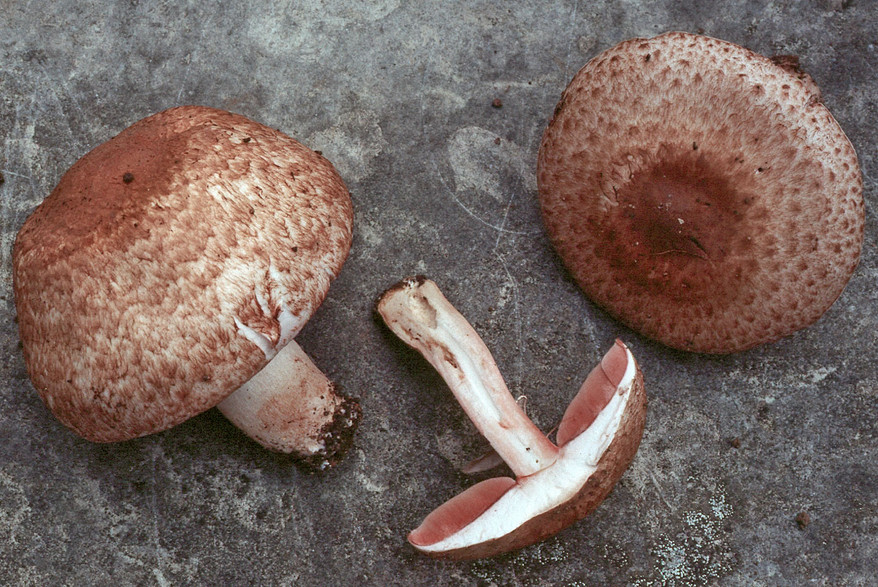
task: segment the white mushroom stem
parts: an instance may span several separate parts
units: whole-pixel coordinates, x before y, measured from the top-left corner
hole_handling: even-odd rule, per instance
[[[464,317],[448,302],[434,282],[423,278],[409,278],[387,291],[378,302],[378,310],[389,328],[402,340],[422,354],[445,380],[455,397],[471,420],[517,477],[532,475],[549,466],[558,459],[558,449],[529,419],[510,393],[486,345]]]
[[[219,410],[236,426],[259,443],[272,450],[285,453],[294,453],[304,458],[326,454],[328,437],[333,434],[335,419],[340,416],[356,421],[356,414],[344,414],[346,400],[335,393],[333,384],[316,366],[295,341],[291,339],[263,369],[217,406]]]

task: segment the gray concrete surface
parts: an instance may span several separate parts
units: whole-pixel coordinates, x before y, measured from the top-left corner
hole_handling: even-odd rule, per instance
[[[878,374],[874,360],[878,337],[875,219],[878,129],[878,5],[872,0],[681,2],[674,0],[412,3],[389,0],[373,2],[225,3],[146,1],[0,1],[0,207],[0,585],[873,585],[878,571]],[[75,159],[141,117],[186,102],[236,111],[295,136],[332,159],[352,190],[356,211],[355,241],[350,259],[321,309],[298,340],[333,380],[362,399],[365,417],[352,452],[337,470],[311,477],[247,440],[213,410],[165,433],[117,445],[94,445],[75,436],[50,416],[27,380],[18,342],[10,272],[10,245],[19,226]],[[767,54],[798,54],[858,151],[865,176],[868,221],[863,261],[842,297],[815,326],[777,343],[723,359],[676,353],[635,335],[589,303],[564,273],[541,228],[533,172],[540,135],[566,82],[590,57],[621,40],[674,29],[705,32]],[[373,300],[387,285],[412,272],[432,276],[482,334],[516,394],[528,394],[530,415],[545,429],[554,424],[585,374],[617,335],[629,341],[645,372],[651,405],[641,450],[617,488],[591,517],[541,544],[489,561],[452,563],[427,560],[409,548],[404,537],[430,509],[473,483],[457,469],[485,447],[441,381],[417,355],[401,346],[373,317]],[[795,520],[802,511],[811,519],[803,529]]]

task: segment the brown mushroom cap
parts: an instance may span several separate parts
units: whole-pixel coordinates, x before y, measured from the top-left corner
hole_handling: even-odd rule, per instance
[[[864,212],[862,181],[855,151],[836,121],[822,104],[810,79],[735,44],[686,33],[669,33],[650,39],[630,39],[598,55],[582,68],[567,87],[544,134],[538,161],[538,185],[544,219],[552,242],[580,287],[598,304],[634,329],[675,348],[708,353],[733,352],[778,339],[814,322],[836,301],[858,263],[863,238]]]
[[[345,185],[327,160],[284,134],[235,114],[209,108],[188,106],[166,110],[136,123],[77,161],[50,195],[25,222],[14,243],[14,289],[25,360],[35,388],[57,417],[79,434],[94,441],[118,441],[166,429],[219,403],[268,363],[271,353],[291,340],[321,302],[349,252],[352,230],[352,205]]]

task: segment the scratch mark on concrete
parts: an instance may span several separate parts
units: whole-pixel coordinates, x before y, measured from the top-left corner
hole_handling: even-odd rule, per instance
[[[162,517],[158,503],[158,489],[159,485],[158,472],[158,467],[159,459],[164,457],[160,445],[154,445],[152,455],[152,467],[151,486],[150,508],[152,516],[152,529],[153,545],[155,553],[155,566],[153,569],[153,573],[159,585],[163,587],[170,585],[170,583],[164,575],[164,570],[166,566],[167,553],[161,544],[161,521]]]
[[[571,36],[568,42],[567,51],[564,62],[564,83],[566,84],[571,77],[570,71],[572,58],[574,36]],[[570,23],[572,27],[576,27],[576,20],[579,9],[580,2],[578,0],[574,3],[570,19]]]
[[[532,233],[518,231],[514,231],[505,229],[501,226],[493,224],[481,218],[462,202],[457,196],[454,190],[443,176],[434,157],[432,164],[434,171],[442,186],[447,192],[458,206],[462,209],[471,217],[478,222],[490,228],[495,231],[519,235],[527,235]]]
[[[71,140],[76,146],[76,150],[83,153],[87,150],[80,133],[75,132],[70,119],[66,114],[64,110],[64,102],[56,89],[58,87],[69,88],[69,84],[64,80],[57,79],[52,76],[43,64],[37,63],[37,69],[40,76],[44,82],[44,86],[48,88],[56,103],[64,121]],[[89,120],[91,116],[86,116],[76,96],[71,91],[66,91],[66,95],[69,99],[69,101],[81,121]],[[86,138],[88,144],[93,144],[95,139],[90,135],[92,126],[85,124],[82,126],[85,132],[90,134]]]
[[[0,536],[4,536],[5,541],[9,544],[18,544],[17,534],[24,521],[30,514],[31,508],[23,487],[11,476],[0,472]]]
[[[176,104],[179,105],[187,83],[189,81],[192,61],[192,53],[190,50],[185,57],[185,68],[181,77],[182,81],[176,96]],[[211,30],[211,22],[214,15],[211,11],[207,18],[203,21],[199,37],[199,41],[193,46],[200,47],[204,46],[204,41],[207,31]]]
[[[0,286],[11,288],[12,279],[11,260],[12,248],[23,214],[30,211],[42,198],[32,174],[16,171],[20,168],[25,168],[31,171],[40,167],[40,158],[44,156],[34,139],[35,126],[34,99],[28,104],[17,104],[10,132],[4,139],[3,150],[3,161],[6,166],[2,170],[5,180],[0,191],[4,196],[0,202]],[[30,198],[23,195],[27,189],[30,193]],[[19,192],[21,183],[27,186]]]
[[[653,470],[649,470],[649,474],[651,481],[655,487],[659,496],[661,500],[669,510],[673,510],[672,506],[665,496],[665,492],[658,480]]]
[[[495,247],[494,254],[500,263],[507,277],[508,282],[512,291],[513,323],[517,342],[516,346],[517,352],[514,360],[513,371],[514,382],[510,384],[510,387],[521,390],[523,376],[524,354],[523,321],[521,310],[519,288],[517,281],[512,273],[504,256]],[[507,374],[506,379],[508,383],[510,379]]]
[[[35,166],[40,155],[41,151],[34,139],[35,127],[34,118],[34,100],[32,99],[26,112],[23,106],[16,104],[15,115],[10,134],[4,139],[4,163],[8,166],[13,165],[12,161],[20,161],[22,166],[32,170]],[[34,200],[39,201],[41,197],[32,175],[6,168],[1,171],[8,177],[27,180]],[[8,198],[3,201],[4,208],[9,208],[11,203],[15,205],[13,209],[17,211],[28,209],[37,203],[26,201],[18,201],[14,198]],[[12,182],[8,182],[4,189],[14,192],[17,186]],[[4,219],[9,215],[4,210]]]
[[[32,181],[31,177],[27,175],[14,172],[10,170],[3,168],[5,169],[0,170],[4,175],[22,178]]]
[[[187,80],[188,82],[191,66],[191,60],[192,62],[191,52],[186,54],[185,61],[185,68],[182,77],[182,81],[179,89],[176,96],[176,103],[180,105],[181,98],[185,88]]]
[[[527,230],[514,230],[507,228],[517,192],[508,185],[522,182],[527,192],[536,191],[535,179],[528,163],[526,153],[516,144],[506,141],[489,130],[478,127],[465,127],[457,130],[447,143],[447,159],[454,175],[453,181],[443,177],[435,158],[431,160],[435,174],[454,202],[471,217],[501,235],[531,236],[539,233],[541,229]],[[473,200],[468,203],[464,198]]]
[[[516,194],[513,191],[510,195],[506,203],[503,216],[500,225],[500,230],[497,231],[497,235],[494,246],[495,253],[498,248],[499,248],[502,237],[509,232],[505,230],[505,229],[510,211]]]

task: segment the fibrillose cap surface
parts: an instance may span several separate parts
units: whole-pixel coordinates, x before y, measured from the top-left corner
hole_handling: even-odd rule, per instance
[[[732,43],[685,33],[669,33],[650,39],[630,39],[600,54],[582,68],[568,86],[543,137],[538,162],[539,193],[545,224],[558,253],[583,290],[598,304],[639,332],[678,349],[709,353],[733,352],[778,339],[816,321],[837,299],[858,263],[863,238],[864,216],[862,181],[854,148],[822,102],[809,78]]]
[[[285,135],[241,116],[210,108],[186,106],[167,110],[139,121],[74,164],[47,199],[29,217],[17,236],[13,252],[15,297],[26,365],[37,391],[60,420],[86,438],[97,441],[122,440],[166,429],[220,402],[265,365],[271,356],[297,333],[321,302],[349,252],[352,229],[352,204],[344,183],[326,159]]]

